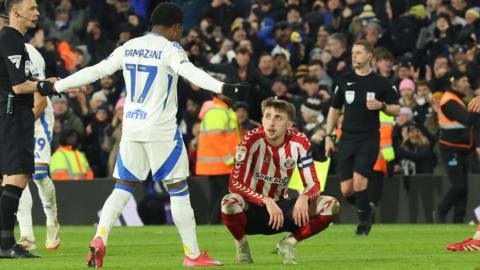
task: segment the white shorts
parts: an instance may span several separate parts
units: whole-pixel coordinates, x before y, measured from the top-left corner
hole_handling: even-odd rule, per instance
[[[34,153],[34,157],[35,163],[41,163],[50,164],[51,152],[52,133],[53,129],[53,123],[46,118],[45,113],[42,113],[39,119],[35,123],[34,140],[35,146]]]
[[[180,136],[180,139],[172,141],[143,142],[129,141],[125,142],[121,141],[117,158],[115,169],[112,177],[123,180],[146,180],[149,172],[152,172],[153,181],[168,181],[168,183],[175,183],[186,179],[189,175],[189,166],[188,159],[184,143]]]

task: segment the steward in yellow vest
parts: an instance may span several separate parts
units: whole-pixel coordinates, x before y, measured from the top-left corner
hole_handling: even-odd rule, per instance
[[[68,130],[61,133],[60,145],[52,156],[50,166],[50,173],[52,180],[93,180],[94,175],[85,156],[85,154],[77,149],[78,141],[78,132],[74,130]]]

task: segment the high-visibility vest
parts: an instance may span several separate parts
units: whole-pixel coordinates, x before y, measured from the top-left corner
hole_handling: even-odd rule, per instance
[[[395,119],[393,116],[389,116],[382,111],[381,110],[379,115],[380,121],[380,145],[379,154],[373,168],[374,171],[380,171],[387,175],[388,169],[388,162],[395,159],[395,152],[393,146],[392,136]]]
[[[223,175],[231,173],[232,166],[237,145],[240,143],[239,129],[235,112],[225,103],[214,96],[213,101],[215,105],[207,110],[201,122],[200,132],[198,144],[196,170],[196,175]]]
[[[94,175],[84,154],[78,150],[74,150],[69,146],[60,146],[51,157],[50,168],[50,173],[52,180],[93,180]]]
[[[443,95],[440,101],[440,109],[438,113],[438,122],[440,129],[440,138],[439,143],[444,146],[456,148],[460,148],[468,150],[472,148],[473,144],[473,130],[469,127],[465,126],[454,119],[449,119],[443,112],[443,106],[449,102],[453,101],[459,104],[466,110],[467,109],[463,101],[459,96],[454,93],[447,91]]]

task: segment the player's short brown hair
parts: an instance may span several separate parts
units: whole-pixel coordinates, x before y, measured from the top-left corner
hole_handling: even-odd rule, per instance
[[[294,105],[289,102],[286,101],[278,98],[279,97],[270,97],[262,101],[261,105],[262,113],[264,112],[266,108],[271,107],[278,111],[286,113],[290,121],[294,121],[295,119],[295,109]]]
[[[368,42],[365,40],[359,40],[354,43],[354,45],[356,45],[363,46],[368,53],[374,54],[374,49],[373,45]]]
[[[9,14],[13,6],[22,2],[24,1],[22,0],[5,0],[4,5],[6,14]]]

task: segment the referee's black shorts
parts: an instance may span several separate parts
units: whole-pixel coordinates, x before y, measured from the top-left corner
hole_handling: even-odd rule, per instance
[[[275,230],[270,226],[268,224],[270,216],[265,206],[259,206],[253,203],[249,203],[249,207],[246,213],[247,220],[246,229],[246,235],[253,235],[258,234],[269,235],[276,234],[282,232],[293,232],[299,229],[300,227],[294,224],[293,217],[293,209],[297,199],[285,200],[286,199],[278,201],[277,200],[277,204],[282,211],[284,216],[284,220],[283,227],[278,230]]]
[[[15,105],[14,115],[5,115],[5,105],[0,103],[0,172],[5,175],[28,174],[34,174],[34,125],[35,121],[33,112],[31,106]]]
[[[365,134],[342,134],[338,147],[338,173],[341,181],[349,180],[353,178],[353,173],[355,172],[365,177],[369,178],[379,153],[380,135],[378,131],[373,133]]]

